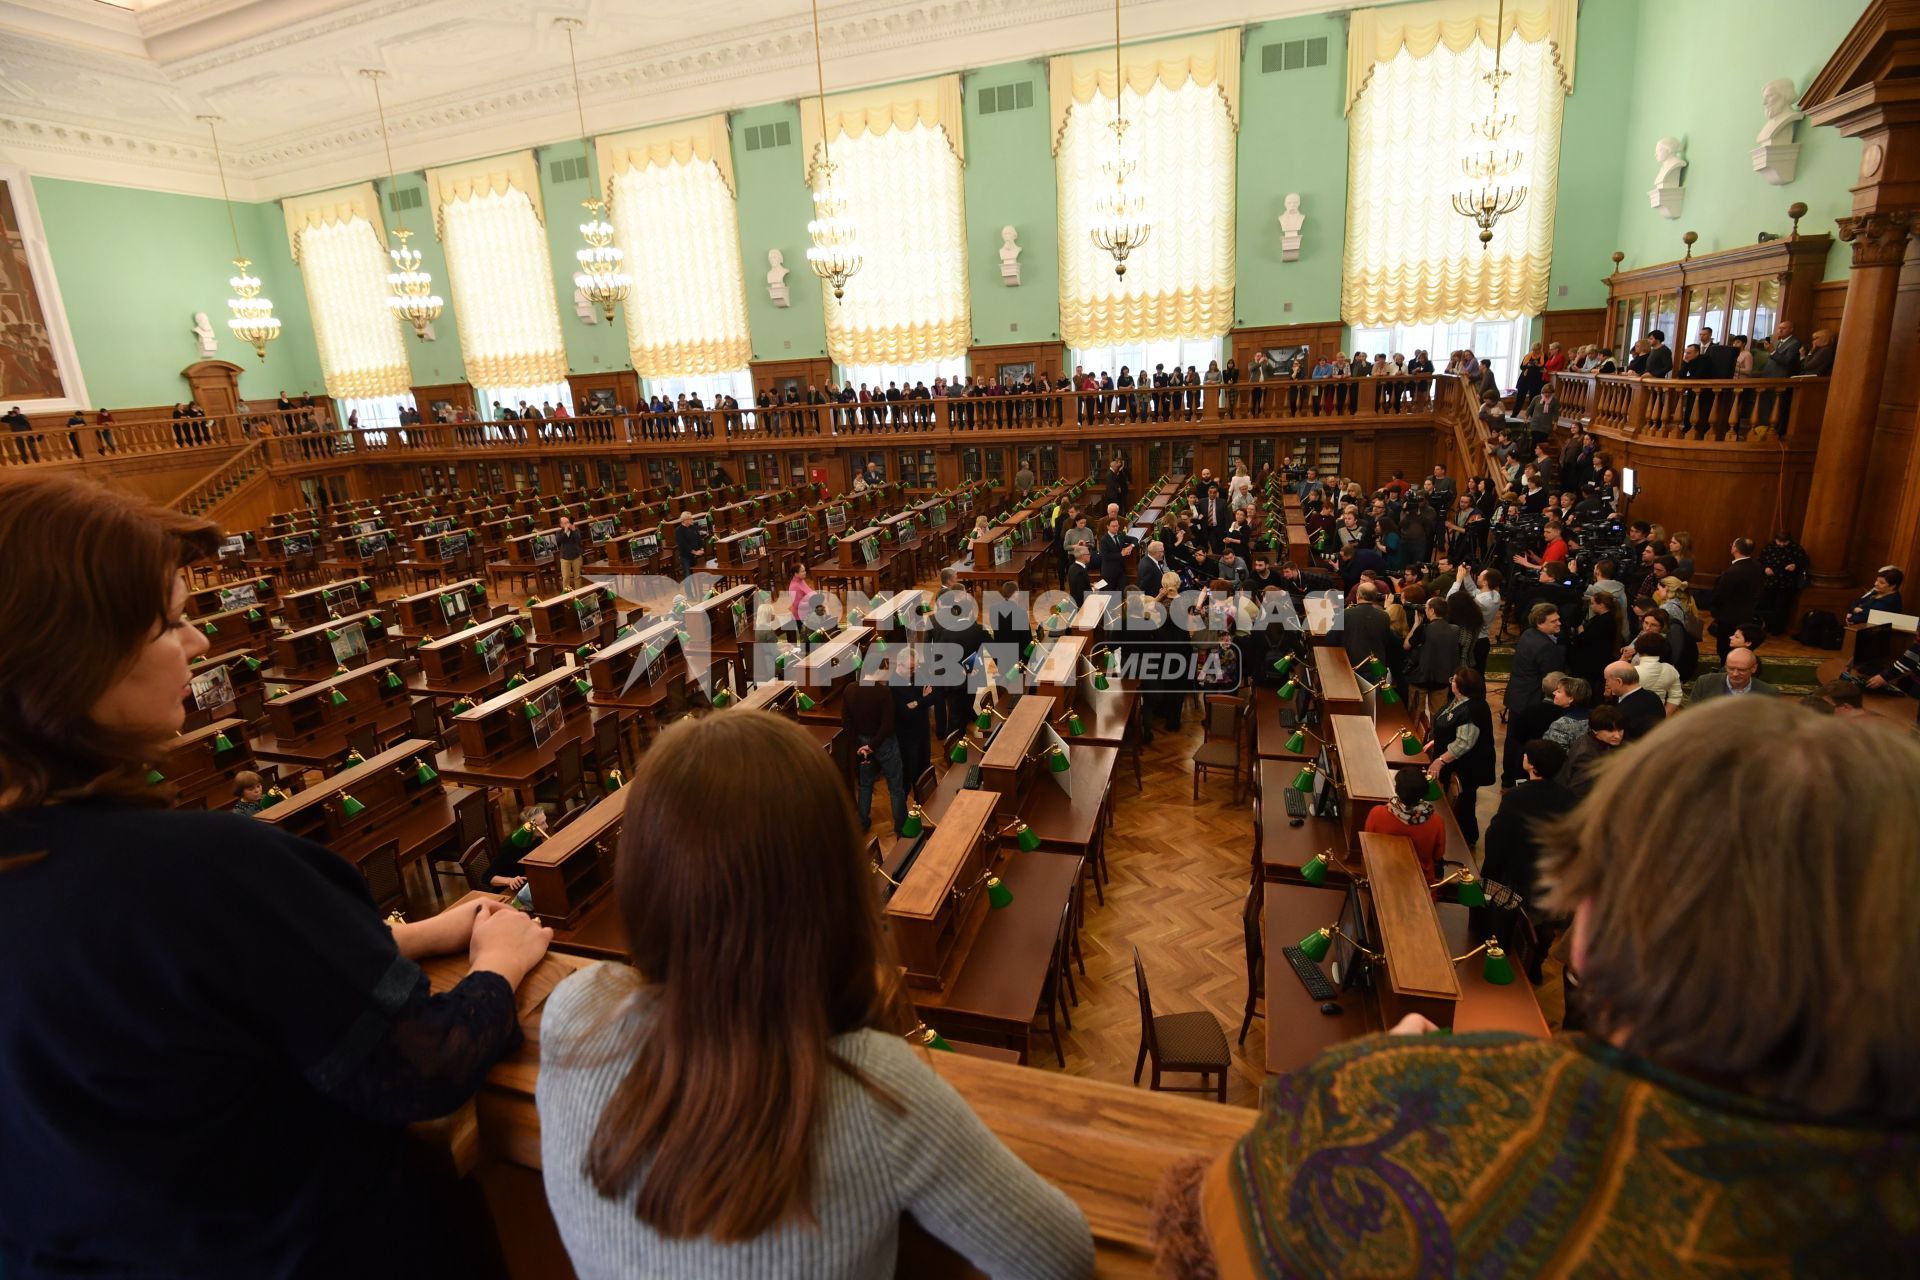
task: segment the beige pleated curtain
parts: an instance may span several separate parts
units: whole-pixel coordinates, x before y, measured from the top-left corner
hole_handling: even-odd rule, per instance
[[[448,291],[454,306],[468,381],[480,388],[518,388],[564,383],[568,373],[536,162],[531,150],[427,170],[427,185],[435,226],[443,243],[448,265]]]
[[[386,273],[390,269],[377,193],[370,182],[282,200],[291,254],[301,271],[325,388],[330,396],[341,399],[362,399],[407,394],[412,382],[403,336],[387,304]]]

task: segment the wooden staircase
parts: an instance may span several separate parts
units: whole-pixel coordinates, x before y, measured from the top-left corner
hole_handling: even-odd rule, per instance
[[[263,440],[254,440],[239,449],[218,466],[199,478],[167,505],[185,514],[218,521],[220,507],[264,481],[268,473]]]

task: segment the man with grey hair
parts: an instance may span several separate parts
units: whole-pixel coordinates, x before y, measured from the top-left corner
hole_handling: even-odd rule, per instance
[[[1743,696],[1749,694],[1776,696],[1778,692],[1776,688],[1756,678],[1758,666],[1757,657],[1751,649],[1744,647],[1732,648],[1723,662],[1721,671],[1702,675],[1693,684],[1689,700],[1690,704],[1721,696]]]
[[[1067,571],[1066,588],[1076,605],[1082,604],[1091,590],[1091,579],[1089,565],[1091,557],[1092,542],[1083,540],[1072,544],[1070,548],[1070,560]]]
[[[1392,632],[1391,620],[1382,605],[1382,592],[1370,583],[1362,583],[1356,589],[1353,600],[1345,610],[1342,629],[1342,642],[1350,664],[1356,668],[1362,667],[1371,659],[1378,659],[1392,669],[1402,647]]]
[[[1665,719],[1664,702],[1659,696],[1641,687],[1639,670],[1629,662],[1620,661],[1609,664],[1604,671],[1604,691],[1613,701],[1620,714],[1628,742],[1642,738]]]
[[[1161,589],[1162,576],[1169,571],[1165,561],[1165,547],[1163,542],[1157,539],[1148,543],[1145,556],[1138,571],[1138,585],[1141,592],[1149,597],[1158,595]]]

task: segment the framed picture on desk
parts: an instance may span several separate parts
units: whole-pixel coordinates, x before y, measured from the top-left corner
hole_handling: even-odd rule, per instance
[[[563,721],[561,689],[555,688],[547,690],[527,703],[527,712],[533,739],[536,746],[543,745],[549,740]]]
[[[226,611],[241,607],[253,606],[258,603],[258,594],[256,584],[249,583],[230,587],[217,588],[217,598],[220,611]]]
[[[336,663],[344,665],[351,659],[367,657],[369,651],[363,625],[356,622],[339,627],[330,634],[329,642]]]
[[[234,702],[234,693],[227,667],[223,663],[191,678],[190,685],[191,695],[196,709],[209,711]]]

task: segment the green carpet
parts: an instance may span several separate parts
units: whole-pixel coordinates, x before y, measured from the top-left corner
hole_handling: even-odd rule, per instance
[[[1763,648],[1760,653],[1759,677],[1784,693],[1805,694],[1818,687],[1818,666],[1829,660],[1829,656],[1771,656]],[[1489,653],[1486,674],[1489,678],[1503,681],[1510,674],[1513,654],[1512,644],[1508,643],[1494,646]],[[1701,653],[1697,674],[1703,675],[1720,670],[1720,663],[1709,642],[1709,651]]]

